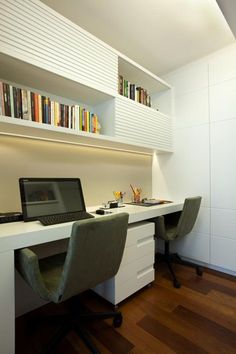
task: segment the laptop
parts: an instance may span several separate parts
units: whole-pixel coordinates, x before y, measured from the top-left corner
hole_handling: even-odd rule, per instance
[[[19,181],[23,220],[27,222],[28,221],[39,220],[44,226],[90,218],[93,218],[94,216],[86,212],[86,210],[82,188],[80,178],[20,178]]]

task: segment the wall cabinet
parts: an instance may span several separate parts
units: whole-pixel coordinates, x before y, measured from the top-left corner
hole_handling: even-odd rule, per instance
[[[155,151],[168,152],[172,151],[172,135],[171,116],[170,112],[161,111],[161,107],[171,107],[170,86],[162,80],[76,25],[37,0],[12,0],[6,1],[0,0],[0,29],[1,33],[0,42],[0,80],[22,87],[51,96],[58,96],[63,100],[69,100],[71,104],[83,104],[100,117],[102,127],[100,136],[77,131],[62,130],[37,123],[22,120],[13,122],[14,118],[1,116],[0,121],[0,132],[4,134],[59,141],[76,144],[84,144],[122,150],[151,154]],[[118,77],[120,73],[129,80],[147,89],[152,98],[153,108],[148,107],[118,95]],[[165,105],[160,104],[166,92]]]

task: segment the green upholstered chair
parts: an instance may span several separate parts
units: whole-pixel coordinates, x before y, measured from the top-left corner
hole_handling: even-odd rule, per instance
[[[182,260],[178,254],[170,254],[170,242],[180,238],[189,234],[192,230],[196,220],[200,207],[201,202],[201,198],[199,195],[198,197],[186,198],[184,204],[182,211],[158,217],[154,219],[155,223],[155,236],[164,240],[165,242],[165,248],[164,255],[159,255],[160,258],[162,256],[167,264],[173,279],[173,284],[175,288],[180,288],[181,284],[176,277],[171,263],[175,262],[191,266],[196,267],[196,271],[198,275],[202,275],[202,268],[190,262]],[[158,255],[157,258],[158,261]]]
[[[38,256],[31,250],[27,248],[16,251],[15,256],[15,260],[16,268],[25,280],[40,297],[46,300],[56,303],[62,302],[79,294],[116,275],[119,269],[122,258],[126,240],[128,221],[128,213],[118,213],[98,218],[77,221],[73,224],[67,252],[62,254],[58,254],[42,259],[38,259]],[[83,319],[106,318],[113,318],[113,325],[117,327],[121,325],[122,321],[122,314],[118,311],[106,313],[81,314],[71,317],[69,323],[63,318],[64,325],[48,344],[42,353],[51,353],[59,343],[62,338],[72,329],[74,329],[90,349],[92,353],[99,353],[87,332],[81,325]]]

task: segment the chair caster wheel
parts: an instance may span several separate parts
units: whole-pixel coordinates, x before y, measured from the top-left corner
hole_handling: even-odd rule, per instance
[[[174,283],[173,284],[175,288],[180,288],[181,286],[181,284],[176,280],[172,282]]]
[[[123,314],[119,313],[114,317],[113,322],[113,326],[116,328],[120,327],[122,323],[123,319],[122,315]]]
[[[203,272],[203,269],[201,267],[197,266],[196,269],[196,271],[197,275],[202,276]]]

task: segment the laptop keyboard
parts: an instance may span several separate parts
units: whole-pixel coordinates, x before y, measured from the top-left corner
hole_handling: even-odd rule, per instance
[[[72,213],[62,214],[43,216],[38,218],[39,221],[45,226],[53,225],[56,224],[63,223],[80,220],[84,219],[93,218],[94,216],[86,212],[80,212],[78,213]]]

